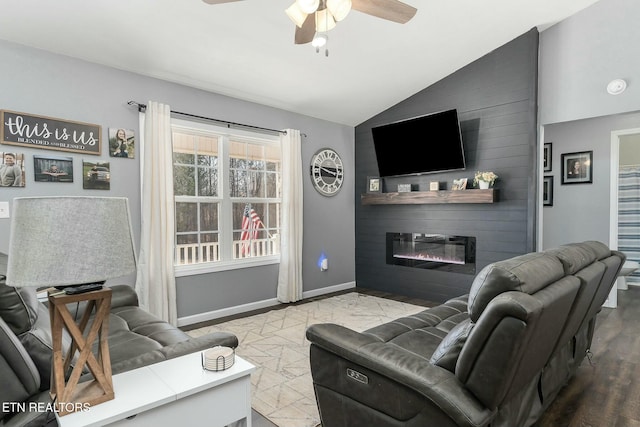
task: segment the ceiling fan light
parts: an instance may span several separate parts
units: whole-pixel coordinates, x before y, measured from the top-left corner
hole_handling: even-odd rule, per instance
[[[314,37],[312,41],[312,46],[317,48],[325,46],[328,40],[328,36],[326,34],[318,33],[314,36]]]
[[[320,1],[318,0],[295,0],[298,5],[301,11],[308,14],[315,12],[318,9]]]
[[[337,22],[343,20],[347,16],[350,11],[352,7],[352,0],[327,0],[326,5],[329,10]]]
[[[336,22],[332,14],[325,8],[316,12],[315,16],[316,20],[316,32],[324,32],[328,31],[332,29],[336,26]]]
[[[290,7],[285,10],[285,12],[287,15],[294,23],[297,27],[301,28],[308,14],[302,11],[299,6],[297,2],[294,2]]]

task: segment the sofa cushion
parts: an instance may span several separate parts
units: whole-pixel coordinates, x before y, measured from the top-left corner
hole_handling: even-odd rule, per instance
[[[566,274],[571,275],[576,273],[596,260],[596,254],[589,245],[575,244],[568,244],[556,248],[545,250],[544,253],[557,257],[561,262]]]
[[[469,294],[468,303],[469,314],[472,321],[476,322],[490,301],[499,294],[510,291],[518,291],[531,294],[536,292],[564,276],[563,265],[557,257],[544,253],[537,252],[518,256],[491,264],[482,269],[474,280]]]
[[[576,245],[581,245],[587,247],[594,252],[597,260],[601,260],[610,256],[612,251],[610,250],[608,246],[603,243],[599,241],[587,241],[580,243],[576,243]]]
[[[433,353],[430,362],[435,365],[442,367],[454,373],[457,361],[460,353],[474,324],[468,317],[467,319],[457,324],[445,337]]]
[[[125,306],[121,307],[114,307],[111,311],[112,315],[116,315],[124,321],[131,332],[149,338],[163,346],[172,344],[190,339],[189,335],[168,323],[159,319],[143,309],[136,306]]]

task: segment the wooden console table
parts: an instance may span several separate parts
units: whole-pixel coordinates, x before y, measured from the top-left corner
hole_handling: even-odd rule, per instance
[[[110,309],[112,291],[109,287],[98,290],[74,295],[67,295],[55,289],[49,291],[48,297],[52,334],[52,350],[53,354],[51,387],[50,392],[59,409],[59,415],[64,415],[76,411],[81,404],[94,405],[110,400],[114,398],[109,351],[107,342],[108,332],[108,317]],[[78,325],[67,308],[67,304],[84,302],[88,302],[83,315]],[[67,329],[72,339],[71,346],[65,358],[62,347],[63,329]],[[78,383],[85,364],[93,375],[94,380]],[[66,374],[77,350],[79,353],[73,369],[65,384]],[[98,339],[97,358],[92,351],[92,344]],[[95,307],[95,315],[88,331],[84,334]]]
[[[498,199],[498,190],[494,189],[466,189],[468,190],[448,191],[423,191],[401,192],[375,193],[365,193],[361,194],[361,201],[363,205],[380,205],[403,204],[445,204],[464,203],[468,204],[473,203],[495,203]]]

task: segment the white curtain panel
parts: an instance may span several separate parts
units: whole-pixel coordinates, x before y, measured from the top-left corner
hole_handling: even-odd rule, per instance
[[[141,113],[140,119],[141,141],[141,238],[136,288],[140,301],[140,305],[151,313],[173,325],[177,325],[177,313],[173,250],[175,245],[173,183],[172,141],[171,132],[171,113],[169,105],[149,101],[145,113]]]
[[[286,129],[286,134],[281,134],[282,154],[282,213],[281,236],[281,256],[277,292],[277,298],[279,302],[286,303],[302,300],[303,287],[302,274],[303,217],[303,181],[300,130]]]

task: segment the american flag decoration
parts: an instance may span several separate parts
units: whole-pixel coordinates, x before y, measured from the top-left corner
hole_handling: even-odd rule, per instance
[[[242,232],[240,238],[240,240],[244,242],[241,246],[241,255],[245,255],[250,253],[250,241],[258,238],[258,234],[259,228],[262,222],[259,216],[251,206],[251,204],[246,204],[243,214],[242,223]]]

